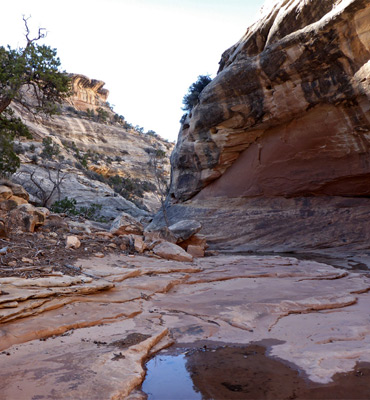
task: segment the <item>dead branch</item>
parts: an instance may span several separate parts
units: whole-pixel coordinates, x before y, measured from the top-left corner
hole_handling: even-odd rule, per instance
[[[28,26],[28,21],[31,17],[30,15],[27,19],[24,14],[22,17],[22,18],[24,22],[26,31],[26,35],[25,36],[27,41],[27,45],[26,48],[32,44],[33,42],[37,41],[46,37],[47,33],[45,28],[39,28],[38,31],[38,36],[32,39],[29,38],[30,32],[30,30]]]

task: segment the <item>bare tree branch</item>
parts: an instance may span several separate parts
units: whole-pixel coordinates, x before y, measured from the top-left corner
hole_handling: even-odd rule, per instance
[[[24,14],[22,17],[22,18],[24,22],[26,30],[26,34],[25,36],[27,41],[27,45],[26,48],[34,42],[44,38],[46,37],[47,33],[45,28],[39,28],[38,31],[38,36],[32,39],[29,38],[30,32],[28,25],[28,21],[31,17],[30,15],[27,19]]]
[[[161,162],[162,158],[155,153],[150,156],[149,164],[151,165],[155,179],[156,184],[158,191],[158,197],[160,201],[163,214],[167,228],[169,227],[169,222],[165,205],[165,201],[167,196],[169,187],[167,181],[164,176],[163,171],[163,166]]]

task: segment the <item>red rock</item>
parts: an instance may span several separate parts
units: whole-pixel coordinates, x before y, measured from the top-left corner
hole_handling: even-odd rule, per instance
[[[267,4],[260,20],[250,27],[242,38],[222,55],[218,76],[201,92],[199,101],[182,127],[177,144],[171,158],[173,167],[171,194],[177,201],[184,201],[199,193],[197,198],[206,200],[214,197],[299,196],[325,195],[330,196],[370,196],[370,165],[367,161],[370,156],[369,134],[370,130],[370,79],[368,63],[370,56],[370,3],[362,0],[332,3],[291,1],[289,7],[284,7],[281,0]],[[344,48],[352,49],[343,54]]]
[[[204,252],[205,254],[204,248],[201,246],[193,245],[189,245],[186,251],[195,258],[205,257],[204,256]]]
[[[141,235],[143,232],[143,228],[142,224],[133,217],[125,213],[123,213],[115,219],[112,224],[110,231],[111,234],[119,236],[120,235],[132,234]]]

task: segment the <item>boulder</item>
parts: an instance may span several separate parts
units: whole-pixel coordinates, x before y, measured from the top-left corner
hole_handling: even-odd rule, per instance
[[[10,182],[6,184],[11,188],[13,195],[18,197],[22,198],[28,202],[29,200],[29,195],[27,191],[21,185],[13,183],[14,182]]]
[[[6,201],[11,202],[13,202],[16,206],[24,204],[28,204],[28,201],[22,197],[16,196],[17,195],[13,195]]]
[[[177,243],[183,242],[201,230],[202,226],[199,221],[193,220],[181,220],[176,223],[172,225],[168,228],[177,239]]]
[[[110,232],[115,235],[121,235],[130,234],[141,235],[143,232],[143,225],[139,222],[133,217],[126,213],[122,213],[121,215],[116,218],[113,222],[111,226]]]
[[[45,214],[40,211],[32,205],[27,203],[28,204],[22,204],[11,210],[8,215],[7,225],[13,227],[18,227],[21,231],[30,232],[34,232],[35,228],[44,224],[45,220]]]
[[[149,243],[157,241],[163,241],[161,240],[167,241],[172,243],[176,243],[177,241],[177,236],[173,233],[166,227],[163,227],[158,230],[152,231],[144,231],[145,241]]]
[[[69,248],[78,249],[81,245],[81,243],[77,236],[67,236],[66,241],[66,249],[71,249]]]
[[[0,188],[0,201],[8,200],[13,194],[12,190],[7,186],[3,185],[1,185]]]
[[[193,261],[193,256],[184,251],[181,247],[173,243],[162,241],[153,248],[153,252],[160,257],[168,260],[183,261],[189,261],[189,262]]]

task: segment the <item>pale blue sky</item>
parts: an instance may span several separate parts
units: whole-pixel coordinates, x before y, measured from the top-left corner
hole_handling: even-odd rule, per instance
[[[170,140],[176,140],[182,111],[182,98],[190,84],[201,74],[215,75],[222,52],[239,40],[251,23],[255,20],[263,0],[84,0],[67,0],[57,3],[46,0],[12,0],[3,8],[0,29],[0,45],[24,46],[24,30],[22,14],[31,15],[30,25],[36,35],[38,27],[46,27],[48,34],[45,43],[57,49],[63,68],[69,72],[84,74],[91,78],[104,80],[110,93],[108,101],[115,106],[115,112],[124,115],[129,122],[142,126],[147,130],[151,129]]]

